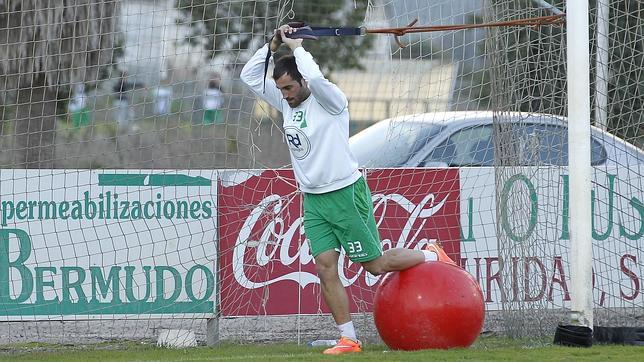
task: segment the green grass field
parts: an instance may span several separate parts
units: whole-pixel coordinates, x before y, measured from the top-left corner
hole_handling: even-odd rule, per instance
[[[321,354],[323,348],[314,348],[292,344],[225,344],[214,348],[202,347],[183,349],[173,349],[159,348],[151,344],[123,343],[109,343],[79,346],[73,345],[56,345],[34,344],[9,345],[0,347],[0,361],[63,361],[67,362],[84,361],[262,361],[303,361],[332,360],[336,359],[344,361],[426,361],[431,360],[450,361],[454,360],[489,361],[509,360],[532,361],[568,361],[572,360],[635,361],[642,360],[644,348],[636,346],[596,345],[590,348],[578,348],[564,347],[542,344],[538,347],[523,347],[525,343],[494,337],[492,338],[480,338],[474,346],[466,349],[440,350],[409,352],[388,350],[384,345],[366,345],[364,353],[341,356],[325,356]]]

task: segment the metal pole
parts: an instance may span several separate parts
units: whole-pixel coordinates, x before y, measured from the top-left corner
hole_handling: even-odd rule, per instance
[[[553,14],[558,15],[563,14],[563,12],[554,6],[544,0],[532,0],[533,2],[543,8],[545,8],[551,11]]]
[[[592,276],[591,174],[590,151],[590,74],[588,0],[568,0],[567,5],[567,73],[568,95],[568,139],[569,167],[570,191],[570,227],[571,249],[570,255],[571,275],[571,325],[593,328]]]
[[[597,9],[597,44],[596,67],[597,71],[596,80],[596,105],[595,110],[596,122],[596,126],[603,130],[607,130],[607,118],[609,63],[609,0],[598,0]]]

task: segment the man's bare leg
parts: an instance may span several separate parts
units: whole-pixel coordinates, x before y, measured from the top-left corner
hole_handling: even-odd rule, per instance
[[[326,303],[330,310],[337,325],[341,325],[351,321],[349,310],[349,303],[348,296],[345,289],[340,280],[338,272],[338,265],[339,253],[334,250],[329,250],[318,255],[315,259],[317,272],[320,279],[322,293]]]
[[[315,258],[317,271],[320,278],[322,293],[327,304],[330,309],[342,337],[335,346],[324,350],[323,354],[335,355],[340,354],[362,352],[361,344],[357,339],[356,333],[349,311],[349,301],[347,293],[339,278],[338,269],[338,265],[339,253],[333,250],[322,253]]]
[[[392,271],[399,271],[404,270],[426,261],[433,260],[438,260],[436,253],[429,251],[425,251],[402,248],[394,248],[388,250],[380,257],[370,261],[361,263],[363,267],[372,274],[379,275]]]
[[[338,267],[339,253],[333,249],[320,254],[315,258],[317,272],[320,279],[322,293],[326,303],[337,325],[340,326],[351,321],[349,310],[349,302],[347,293],[339,278]],[[391,271],[397,271],[406,269],[423,262],[427,260],[426,254],[429,252],[416,250],[400,248],[395,248],[387,251],[380,257],[374,260],[362,263],[363,267],[371,273],[375,275],[379,275]],[[430,257],[433,261],[438,258],[431,258],[435,254],[430,252]]]

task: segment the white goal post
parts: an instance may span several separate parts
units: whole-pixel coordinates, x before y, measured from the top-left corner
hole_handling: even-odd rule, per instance
[[[588,200],[591,200],[591,184],[592,180],[590,122],[591,117],[590,96],[590,47],[588,2],[581,0],[569,0],[567,4],[567,56],[568,108],[568,130],[569,176],[571,184],[576,186],[570,189],[570,207],[571,259],[572,263],[571,274],[571,324],[586,327],[592,330],[593,324],[592,265],[592,241],[591,206]]]

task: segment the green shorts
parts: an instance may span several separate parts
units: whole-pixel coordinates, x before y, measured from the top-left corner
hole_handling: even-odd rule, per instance
[[[373,214],[373,205],[370,191],[363,177],[354,183],[341,189],[321,194],[304,193],[304,229],[314,258],[323,252],[333,249],[339,252],[341,246],[352,261],[357,262],[365,262],[373,260],[379,257],[383,254],[379,235]]]

